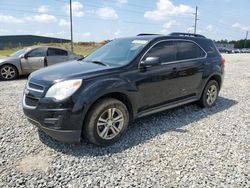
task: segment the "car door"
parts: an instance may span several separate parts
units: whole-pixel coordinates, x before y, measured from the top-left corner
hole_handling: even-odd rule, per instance
[[[68,52],[66,50],[55,48],[50,48],[52,47],[48,48],[47,60],[47,64],[48,66],[59,63],[63,62],[68,61]]]
[[[45,61],[47,50],[47,48],[43,47],[38,47],[40,48],[36,48],[32,50],[31,50],[25,54],[23,58],[20,59],[21,67],[24,73],[30,73],[36,70],[43,68],[45,65]]]
[[[179,61],[178,66],[178,70],[177,74],[178,74],[179,95],[182,97],[191,97],[196,95],[198,91],[199,86],[202,80],[202,76],[204,71],[206,52],[194,42],[192,41],[185,41],[180,40],[176,41],[176,49],[177,51],[176,56],[176,60]]]
[[[139,70],[137,83],[137,87],[139,91],[140,97],[144,104],[141,110],[145,110],[168,102],[174,101],[178,96],[179,87],[176,83],[177,75],[177,69],[178,63],[176,63],[176,47],[173,41],[163,41],[159,42],[152,47],[142,58],[142,62],[148,57],[159,57],[161,62],[159,65],[148,67],[143,67],[140,61]]]

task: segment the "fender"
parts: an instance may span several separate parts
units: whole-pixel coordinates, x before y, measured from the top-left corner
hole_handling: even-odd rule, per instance
[[[219,76],[221,78],[221,82],[223,79],[222,78],[222,74],[218,72],[215,73],[211,75],[209,75],[209,78],[208,76],[204,82],[203,83],[205,84],[202,85],[201,92],[199,94],[199,98],[200,98],[206,86],[210,79],[214,76]]]
[[[22,72],[19,66],[18,65],[18,64],[6,62],[7,63],[0,64],[0,67],[6,65],[11,65],[15,67],[17,71],[18,75],[18,76],[22,75]]]
[[[73,110],[74,112],[79,111],[81,111],[83,116],[82,118],[84,119],[86,114],[92,105],[100,98],[108,94],[115,93],[119,93],[125,95],[133,106],[132,105],[133,112],[133,116],[136,112],[136,110],[137,102],[139,97],[138,96],[137,88],[126,80],[120,77],[116,77],[118,78],[106,78],[105,80],[101,80],[99,79],[95,81],[91,81],[90,83],[86,83],[86,86],[84,86],[84,81],[83,84],[83,88],[76,98],[78,98],[78,100],[74,106]],[[85,97],[80,97],[80,96],[84,96]]]

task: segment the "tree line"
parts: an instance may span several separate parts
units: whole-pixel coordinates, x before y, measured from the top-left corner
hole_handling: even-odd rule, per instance
[[[237,48],[241,49],[244,48],[250,48],[250,40],[241,39],[242,40],[234,40],[230,41],[226,40],[215,41],[218,43],[230,44],[234,44],[234,47]]]

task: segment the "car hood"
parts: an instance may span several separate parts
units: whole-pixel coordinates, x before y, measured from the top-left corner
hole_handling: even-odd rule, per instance
[[[0,57],[0,63],[6,62],[10,62],[15,61],[19,59],[18,57],[4,56],[5,57]]]
[[[29,77],[32,82],[39,83],[47,85],[51,85],[51,84],[59,81],[77,78],[81,78],[84,79],[89,77],[93,75],[97,75],[104,72],[109,70],[110,69],[115,68],[113,67],[105,66],[93,63],[88,63],[81,61],[70,61],[58,64],[41,69],[34,72]]]

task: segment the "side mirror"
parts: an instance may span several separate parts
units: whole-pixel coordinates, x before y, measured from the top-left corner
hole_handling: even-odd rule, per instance
[[[19,57],[22,58],[27,59],[29,57],[25,54],[23,54]]]
[[[158,57],[147,57],[143,62],[142,60],[141,65],[146,66],[153,66],[157,65],[161,63],[160,60],[160,58]]]
[[[77,57],[77,61],[78,59],[79,61],[84,59],[86,57],[82,55],[81,55]]]

